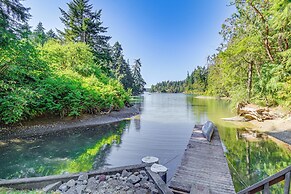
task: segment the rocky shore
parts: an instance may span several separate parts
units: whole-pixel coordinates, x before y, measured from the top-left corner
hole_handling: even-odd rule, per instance
[[[54,117],[50,117],[40,118],[35,120],[24,122],[17,126],[13,126],[8,128],[6,127],[0,127],[0,140],[3,139],[17,138],[34,136],[43,135],[56,132],[84,127],[89,127],[99,125],[112,123],[120,121],[125,120],[135,115],[139,114],[139,108],[134,106],[130,107],[126,107],[119,111],[113,111],[107,114],[91,115],[83,115],[77,118],[66,118],[62,119]]]
[[[255,105],[247,105],[246,108],[249,112],[258,112],[261,110],[267,110],[266,112],[268,117],[271,117],[267,119],[263,117],[260,119],[255,119],[255,117],[235,116],[237,117],[229,118],[223,118],[223,120],[232,122],[232,123],[241,128],[244,128],[248,130],[267,134],[270,138],[279,143],[286,144],[291,150],[291,114],[289,110],[284,110],[283,108],[279,107],[273,108],[269,108],[259,107]],[[261,115],[261,116],[266,116],[263,114],[256,114],[257,117]],[[257,111],[252,111],[255,110]]]
[[[65,183],[61,184],[61,182],[51,185],[49,185],[42,190],[45,192],[49,192],[53,191],[57,193],[72,194],[116,194],[155,194],[159,193],[153,181],[148,176],[145,170],[140,170],[133,172],[128,171],[123,169],[122,173],[118,173],[110,175],[105,175],[103,174],[88,178],[88,174],[85,173],[80,175],[77,180],[72,179]],[[54,187],[58,187],[55,190]]]

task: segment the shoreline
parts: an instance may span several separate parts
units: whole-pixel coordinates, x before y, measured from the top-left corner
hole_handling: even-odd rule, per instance
[[[275,142],[281,144],[285,144],[291,151],[291,117],[283,118],[278,118],[271,120],[265,120],[262,122],[260,122],[256,120],[247,121],[243,121],[243,117],[241,117],[235,116],[237,117],[223,119],[225,120],[232,123],[237,126],[245,129],[251,131],[263,133],[267,134],[271,140]],[[226,120],[229,119],[231,120]]]
[[[218,97],[213,96],[209,96],[197,95],[199,96],[195,96],[194,98],[201,99],[218,99],[227,100],[231,100],[231,98],[229,97],[220,97],[216,96]]]
[[[62,131],[71,130],[78,128],[83,128],[90,127],[98,125],[108,124],[125,120],[129,119],[129,118],[139,114],[140,112],[138,108],[134,106],[130,107],[126,107],[118,111],[113,111],[108,114],[102,114],[94,115],[86,114],[81,116],[77,118],[72,118],[68,117],[63,119],[54,117],[40,118],[31,121],[27,121],[18,126],[6,128],[0,128],[0,140],[5,140],[15,138],[24,138],[28,137],[39,136]]]

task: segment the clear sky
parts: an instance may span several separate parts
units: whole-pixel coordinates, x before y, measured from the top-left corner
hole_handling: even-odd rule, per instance
[[[112,46],[116,40],[120,42],[124,50],[125,58],[130,60],[131,65],[134,59],[141,58],[142,66],[142,74],[148,86],[164,80],[182,80],[186,78],[187,71],[192,72],[195,67],[205,65],[207,56],[213,54],[222,40],[219,34],[223,21],[234,12],[234,7],[227,6],[230,0],[92,0],[90,1],[94,6],[94,10],[102,9],[102,16],[103,26],[109,27],[107,35],[112,37],[111,41]],[[26,0],[22,3],[27,7],[31,8],[30,12],[32,17],[29,23],[33,28],[41,20],[46,30],[58,28],[63,30],[63,26],[59,18],[60,14],[59,7],[67,11],[66,3],[70,0]]]

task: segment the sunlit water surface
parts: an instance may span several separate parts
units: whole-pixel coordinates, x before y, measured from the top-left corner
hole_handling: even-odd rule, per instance
[[[223,100],[205,99],[197,99],[190,95],[178,94],[153,94],[145,93],[143,102],[140,106],[141,114],[128,121],[124,121],[107,125],[101,125],[90,128],[82,128],[35,138],[16,139],[0,141],[0,178],[6,179],[38,176],[86,171],[108,167],[114,167],[141,163],[141,158],[148,155],[156,156],[160,159],[160,163],[168,167],[168,180],[170,180],[181,161],[182,156],[190,137],[194,124],[202,124],[208,120],[213,121],[217,125],[222,139],[227,149],[226,153],[236,190],[240,190],[290,165],[291,155],[289,150],[265,138],[249,141],[244,135],[246,131],[233,127],[228,123],[221,120],[221,118],[234,116],[230,111],[229,102]],[[281,185],[272,188],[276,192],[280,192]]]

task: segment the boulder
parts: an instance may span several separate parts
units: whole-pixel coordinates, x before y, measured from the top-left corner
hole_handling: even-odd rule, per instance
[[[135,175],[131,175],[127,180],[127,182],[134,184],[138,183],[140,180],[140,178],[139,177]]]

